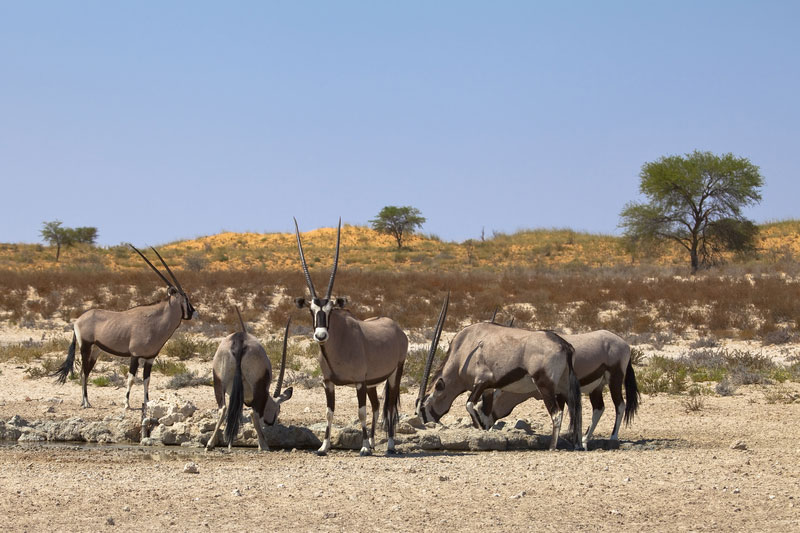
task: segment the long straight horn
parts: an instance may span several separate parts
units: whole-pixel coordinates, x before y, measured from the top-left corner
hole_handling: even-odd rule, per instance
[[[492,317],[490,321],[490,323],[495,323],[495,319],[498,311],[498,307],[496,306],[493,313]]]
[[[286,363],[287,349],[288,333],[291,320],[290,316],[286,325],[284,336],[283,344],[281,365],[279,375],[274,393],[274,397],[280,397],[284,376]]]
[[[332,292],[334,281],[338,266],[339,254],[340,247],[341,225],[341,216],[339,220],[337,232],[337,239],[333,266],[331,275],[326,295],[326,299],[330,299]]]
[[[181,293],[185,293],[182,288],[176,277],[167,264],[156,249],[151,246],[151,248],[155,253],[169,274],[173,280],[174,284]]]
[[[240,322],[241,330],[242,332],[246,334],[247,333],[245,324],[244,322],[238,306],[234,306],[237,313]]]
[[[169,286],[173,286],[173,284],[149,261],[145,255],[130,243],[128,244],[131,248],[138,253],[157,275]]]
[[[296,219],[293,217],[294,222],[296,227],[296,238],[300,257],[308,288],[309,288],[312,298],[316,299],[316,295],[313,284],[304,255],[298,226]]]
[[[417,408],[422,400],[427,389],[432,364],[436,351],[449,305],[450,292],[448,291],[439,316],[424,370],[417,400]]]

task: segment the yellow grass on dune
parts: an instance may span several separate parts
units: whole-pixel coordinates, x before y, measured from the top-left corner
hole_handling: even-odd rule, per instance
[[[467,271],[473,269],[497,270],[511,268],[586,268],[633,264],[682,265],[688,262],[685,251],[676,244],[665,245],[655,256],[633,255],[623,247],[621,237],[579,232],[568,229],[546,229],[524,230],[511,234],[496,234],[484,240],[470,239],[460,243],[442,241],[435,236],[413,235],[408,238],[406,247],[398,249],[393,238],[363,226],[344,225],[342,229],[341,266],[374,270]],[[299,266],[295,237],[292,233],[223,233],[163,244],[157,247],[176,269],[208,271],[258,269],[291,269]],[[0,270],[34,270],[121,271],[141,268],[141,262],[127,246],[95,247],[80,245],[62,250],[61,260],[56,264],[54,249],[40,244],[0,244]],[[747,261],[779,261],[800,256],[800,220],[789,220],[761,225],[758,240],[758,254]],[[310,268],[328,267],[332,261],[336,228],[320,228],[301,233]],[[734,261],[740,259],[729,255],[725,260]]]

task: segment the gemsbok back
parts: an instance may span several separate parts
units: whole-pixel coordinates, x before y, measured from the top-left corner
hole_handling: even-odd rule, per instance
[[[556,448],[562,422],[564,403],[568,405],[574,448],[581,449],[581,400],[579,383],[573,368],[573,347],[561,337],[551,331],[525,331],[487,322],[467,326],[454,337],[449,347],[447,357],[433,375],[429,391],[428,386],[431,366],[443,325],[442,317],[446,312],[449,297],[444,303],[421,382],[416,413],[423,422],[438,421],[448,412],[456,398],[463,393],[469,391],[466,407],[476,427],[483,427],[482,414],[475,407],[485,390],[498,389],[531,394],[538,399],[543,400],[552,420],[553,428],[550,449]]]
[[[398,418],[400,382],[408,348],[408,339],[395,320],[385,317],[360,320],[344,309],[345,302],[343,298],[332,298],[332,292],[338,265],[341,231],[341,218],[338,227],[334,262],[326,294],[322,299],[316,294],[304,255],[298,227],[295,219],[297,243],[302,267],[311,299],[298,298],[294,301],[299,308],[309,307],[314,329],[313,338],[320,347],[319,359],[327,403],[327,426],[324,441],[316,454],[325,456],[331,447],[331,427],[334,415],[336,385],[355,385],[359,407],[358,414],[362,429],[361,456],[370,455],[374,447],[374,437],[379,403],[376,386],[385,381],[383,417],[387,427],[388,437],[387,454],[395,453],[394,434]],[[372,424],[369,434],[366,427],[366,400],[368,395],[372,408]]]
[[[276,422],[283,402],[292,397],[292,386],[281,392],[285,369],[288,333],[291,319],[287,322],[284,334],[281,364],[274,395],[270,397],[269,390],[272,379],[272,369],[270,360],[265,350],[256,337],[248,333],[238,308],[236,308],[242,330],[226,337],[218,347],[213,360],[213,384],[219,411],[217,424],[205,448],[209,451],[215,447],[222,420],[226,420],[224,436],[230,450],[238,430],[240,418],[244,405],[252,408],[251,419],[257,433],[259,450],[268,452],[269,448],[264,432],[264,426],[273,426]],[[230,400],[227,406],[225,401],[226,393]]]
[[[626,427],[632,422],[638,409],[640,396],[630,356],[630,346],[620,337],[606,330],[599,330],[582,334],[560,335],[574,346],[575,352],[573,359],[574,368],[581,386],[581,391],[589,396],[592,407],[592,422],[581,442],[586,448],[604,411],[603,388],[608,384],[616,415],[612,434],[609,440],[618,441],[619,428],[624,420]],[[532,396],[530,392],[520,393],[503,390],[486,391],[477,407],[484,419],[483,429],[488,429],[498,420],[510,414],[515,407]],[[626,390],[623,398],[623,384]]]
[[[138,306],[121,312],[96,309],[91,309],[82,314],[73,324],[73,338],[68,350],[67,358],[53,375],[57,377],[57,382],[63,384],[73,371],[77,346],[81,354],[82,407],[90,407],[87,394],[88,377],[99,356],[99,351],[91,349],[95,346],[115,356],[130,357],[130,362],[125,401],[126,408],[130,408],[130,393],[140,361],[144,362],[143,376],[144,382],[144,405],[149,401],[149,380],[154,359],[183,320],[189,320],[198,314],[174,274],[156,249],[151,247],[171,278],[171,282],[134,246],[129,244],[167,285],[167,298],[152,304]]]

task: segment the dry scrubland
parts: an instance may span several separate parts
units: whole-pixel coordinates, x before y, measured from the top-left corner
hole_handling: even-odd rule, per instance
[[[11,446],[0,448],[0,512],[13,518],[11,530],[53,529],[90,530],[107,527],[144,530],[173,526],[188,530],[225,529],[256,523],[269,529],[340,530],[364,527],[380,530],[437,530],[461,527],[564,529],[748,530],[796,526],[798,497],[800,342],[800,222],[762,225],[759,253],[689,276],[683,255],[666,248],[662,257],[631,257],[615,238],[559,230],[523,232],[458,244],[420,237],[410,241],[410,250],[395,251],[391,241],[359,226],[343,228],[342,260],[335,290],[358,316],[387,315],[397,319],[412,339],[402,412],[410,413],[424,353],[445,290],[453,293],[443,344],[466,323],[488,319],[497,307],[499,322],[514,320],[514,326],[576,332],[607,327],[632,343],[643,403],[633,428],[623,429],[621,450],[588,452],[409,453],[396,459],[359,457],[341,450],[322,460],[302,451],[258,455],[247,450],[207,453],[182,449],[87,449]],[[92,375],[89,394],[96,408],[80,411],[79,387],[74,381],[59,389],[47,376],[64,358],[72,320],[92,306],[119,310],[161,298],[164,289],[127,247],[68,249],[57,266],[48,247],[0,244],[0,411],[1,420],[20,414],[31,417],[102,419],[121,410],[127,361],[104,355]],[[306,313],[295,309],[292,300],[306,291],[292,235],[224,234],[160,246],[201,315],[200,320],[184,323],[159,357],[151,390],[155,396],[190,399],[203,408],[213,408],[209,361],[219,340],[236,326],[232,304],[239,304],[253,332],[266,341],[271,355],[278,356],[278,332],[289,314],[293,319],[288,376],[296,391],[281,417],[284,423],[309,424],[324,420],[324,405]],[[321,287],[329,274],[335,230],[323,229],[303,234],[313,277]],[[538,433],[548,433],[543,406],[529,401],[511,416],[528,419]],[[356,416],[354,391],[337,391],[337,423],[350,423]],[[183,464],[191,459],[200,465],[200,475],[181,474]],[[597,435],[607,439],[613,416],[607,411]],[[464,416],[463,402],[457,399],[448,421]],[[64,400],[47,414],[48,398]],[[742,439],[746,450],[730,448]],[[584,421],[591,416],[585,401]]]

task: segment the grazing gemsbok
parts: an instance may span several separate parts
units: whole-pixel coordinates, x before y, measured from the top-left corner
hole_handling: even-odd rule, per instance
[[[87,379],[99,356],[99,352],[92,349],[94,345],[106,352],[120,357],[130,357],[130,362],[125,402],[126,408],[130,408],[130,394],[140,360],[144,362],[143,376],[144,382],[144,405],[149,401],[149,382],[153,361],[167,341],[183,320],[189,320],[197,314],[174,274],[155,248],[151,247],[172,279],[168,280],[138,249],[129,244],[168,286],[166,298],[153,304],[139,306],[120,312],[97,309],[91,309],[82,314],[73,325],[73,338],[68,350],[67,358],[58,370],[53,374],[61,384],[65,383],[68,375],[72,376],[77,346],[81,354],[81,381],[83,394],[82,407],[90,407],[87,394]]]
[[[257,434],[259,450],[268,452],[269,448],[264,432],[263,425],[271,426],[276,423],[282,403],[292,397],[292,386],[281,392],[285,369],[288,333],[291,320],[287,321],[284,335],[281,365],[274,395],[270,396],[269,392],[272,376],[271,362],[265,350],[255,337],[247,332],[238,307],[236,307],[242,330],[226,337],[218,347],[213,360],[213,383],[219,414],[216,426],[206,446],[207,451],[213,449],[216,444],[220,427],[227,414],[224,436],[230,450],[238,430],[240,418],[244,404],[252,408],[251,418]],[[231,399],[226,409],[225,394]]]
[[[362,440],[361,455],[370,455],[374,445],[374,437],[379,403],[376,386],[385,381],[383,413],[388,435],[387,454],[395,453],[394,438],[399,406],[399,387],[408,346],[408,339],[395,320],[385,317],[357,320],[348,310],[342,309],[346,301],[342,298],[331,298],[338,263],[341,229],[341,218],[338,227],[334,262],[325,298],[317,297],[304,255],[298,226],[295,219],[297,243],[302,267],[312,300],[298,297],[295,301],[298,308],[309,307],[314,328],[313,339],[318,343],[320,350],[319,360],[327,402],[327,425],[324,441],[316,454],[325,456],[331,447],[331,427],[334,414],[336,385],[355,385],[359,407],[358,414],[362,429]],[[368,435],[366,424],[366,400],[368,395],[372,406],[372,425]]]
[[[491,323],[481,323],[470,325],[458,333],[451,342],[446,358],[433,376],[431,390],[427,390],[430,369],[443,322],[440,320],[432,342],[419,394],[417,413],[425,424],[430,421],[438,422],[449,410],[457,397],[466,391],[470,391],[466,407],[476,427],[482,427],[481,414],[474,406],[486,389],[499,389],[530,394],[544,402],[553,422],[551,450],[556,448],[563,416],[564,402],[568,405],[574,447],[580,450],[581,414],[581,400],[579,383],[573,368],[573,346],[551,331],[526,331]],[[444,313],[448,304],[445,300]]]
[[[617,440],[620,427],[623,420],[627,426],[631,423],[638,409],[640,396],[630,356],[630,347],[623,339],[605,329],[582,334],[560,335],[574,347],[573,365],[583,393],[588,393],[592,407],[592,422],[582,440],[584,447],[586,447],[604,411],[603,390],[607,383],[615,406],[616,417],[610,440]],[[515,406],[531,397],[531,392],[520,393],[503,390],[485,391],[477,407],[483,416],[483,429],[489,429],[495,422],[511,413]],[[623,399],[623,383],[626,391]]]

